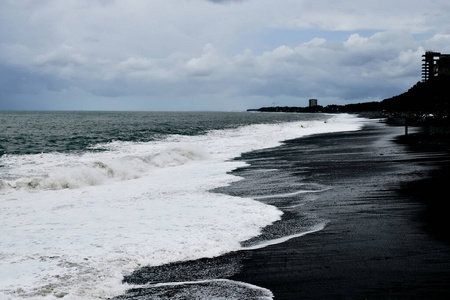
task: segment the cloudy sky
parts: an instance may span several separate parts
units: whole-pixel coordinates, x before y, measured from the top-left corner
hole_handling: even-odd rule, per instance
[[[421,56],[427,49],[450,54],[450,0],[383,0],[373,1],[351,0],[37,0],[0,0],[0,110],[206,110],[241,110],[276,105],[306,106],[309,98],[318,98],[321,105],[376,101],[402,93],[421,79]]]

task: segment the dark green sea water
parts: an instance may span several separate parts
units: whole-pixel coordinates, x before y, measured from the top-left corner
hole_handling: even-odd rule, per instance
[[[234,128],[245,125],[265,123],[273,123],[303,120],[324,119],[324,115],[314,114],[257,113],[253,112],[83,112],[79,111],[55,112],[51,111],[37,112],[10,112],[2,111],[0,115],[0,156],[4,154],[31,154],[51,152],[83,151],[95,144],[116,141],[146,142],[160,139],[165,136],[173,134],[186,135],[199,135],[211,130]]]

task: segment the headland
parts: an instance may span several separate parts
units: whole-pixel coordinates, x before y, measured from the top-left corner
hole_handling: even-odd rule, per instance
[[[289,106],[263,107],[253,111],[268,112],[282,112],[299,113],[303,112],[310,113],[318,112],[329,113],[355,113],[371,118],[384,118],[394,120],[400,118],[407,118],[410,125],[442,125],[446,126],[450,125],[450,76],[441,76],[425,81],[419,81],[407,91],[401,94],[380,101],[357,103],[342,105],[335,104],[324,106],[293,107]]]

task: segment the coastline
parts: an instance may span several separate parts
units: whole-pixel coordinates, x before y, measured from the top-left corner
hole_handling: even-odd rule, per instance
[[[224,279],[234,283],[242,283],[268,290],[277,299],[445,299],[450,292],[450,243],[444,230],[436,231],[437,226],[429,222],[441,218],[438,226],[445,222],[442,203],[443,196],[435,201],[430,201],[429,196],[442,193],[448,173],[448,143],[436,143],[434,139],[426,145],[415,133],[402,139],[403,129],[372,121],[359,131],[315,135],[288,141],[274,152],[280,153],[278,158],[271,156],[271,164],[288,163],[293,172],[308,182],[330,187],[318,193],[318,197],[308,204],[319,217],[328,221],[324,229],[277,244],[253,250],[232,252],[220,257],[171,264],[158,267],[145,267],[126,277],[123,281],[130,284],[147,285],[130,290],[126,294],[113,299],[131,299],[158,295],[169,298],[179,293],[184,295],[206,289]],[[258,165],[264,170],[266,150],[245,154],[239,159]],[[229,285],[219,291],[218,297],[223,296],[231,290]],[[188,285],[157,285],[168,282],[184,282]],[[261,299],[254,296],[241,296],[242,299]],[[210,289],[216,292],[217,286]],[[235,187],[231,184],[229,192]],[[433,193],[427,193],[433,187]]]
[[[333,187],[330,191],[322,193],[316,207],[331,221],[323,230],[277,245],[255,251],[250,259],[243,261],[242,271],[230,279],[246,282],[267,288],[272,291],[276,299],[445,299],[450,292],[450,243],[444,226],[446,213],[443,207],[445,187],[449,172],[449,162],[448,143],[414,138],[400,138],[403,132],[401,127],[367,125],[361,132],[315,136],[287,142],[305,144],[301,157],[310,157],[307,161],[299,159],[298,164],[307,168],[311,177]],[[315,148],[305,147],[309,143],[315,143]]]

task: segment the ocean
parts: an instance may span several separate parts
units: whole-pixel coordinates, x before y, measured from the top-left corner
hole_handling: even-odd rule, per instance
[[[221,256],[227,253],[261,248],[323,229],[328,223],[307,210],[306,202],[311,201],[329,187],[300,180],[298,175],[290,181],[288,166],[247,168],[252,153],[267,151],[264,161],[271,161],[270,150],[277,149],[284,141],[314,134],[360,130],[366,121],[353,115],[300,114],[243,112],[0,112],[0,221],[2,232],[0,239],[0,299],[106,299],[118,296],[139,285],[123,282],[123,278],[140,268]],[[224,288],[234,293],[230,298],[240,299],[239,294],[249,290],[256,291],[254,299],[271,299],[270,291],[251,285],[218,278],[215,285],[200,289],[200,298],[208,299],[212,289]],[[234,190],[226,189],[233,183],[240,182],[246,175],[255,179]],[[167,287],[193,283],[158,282]]]

